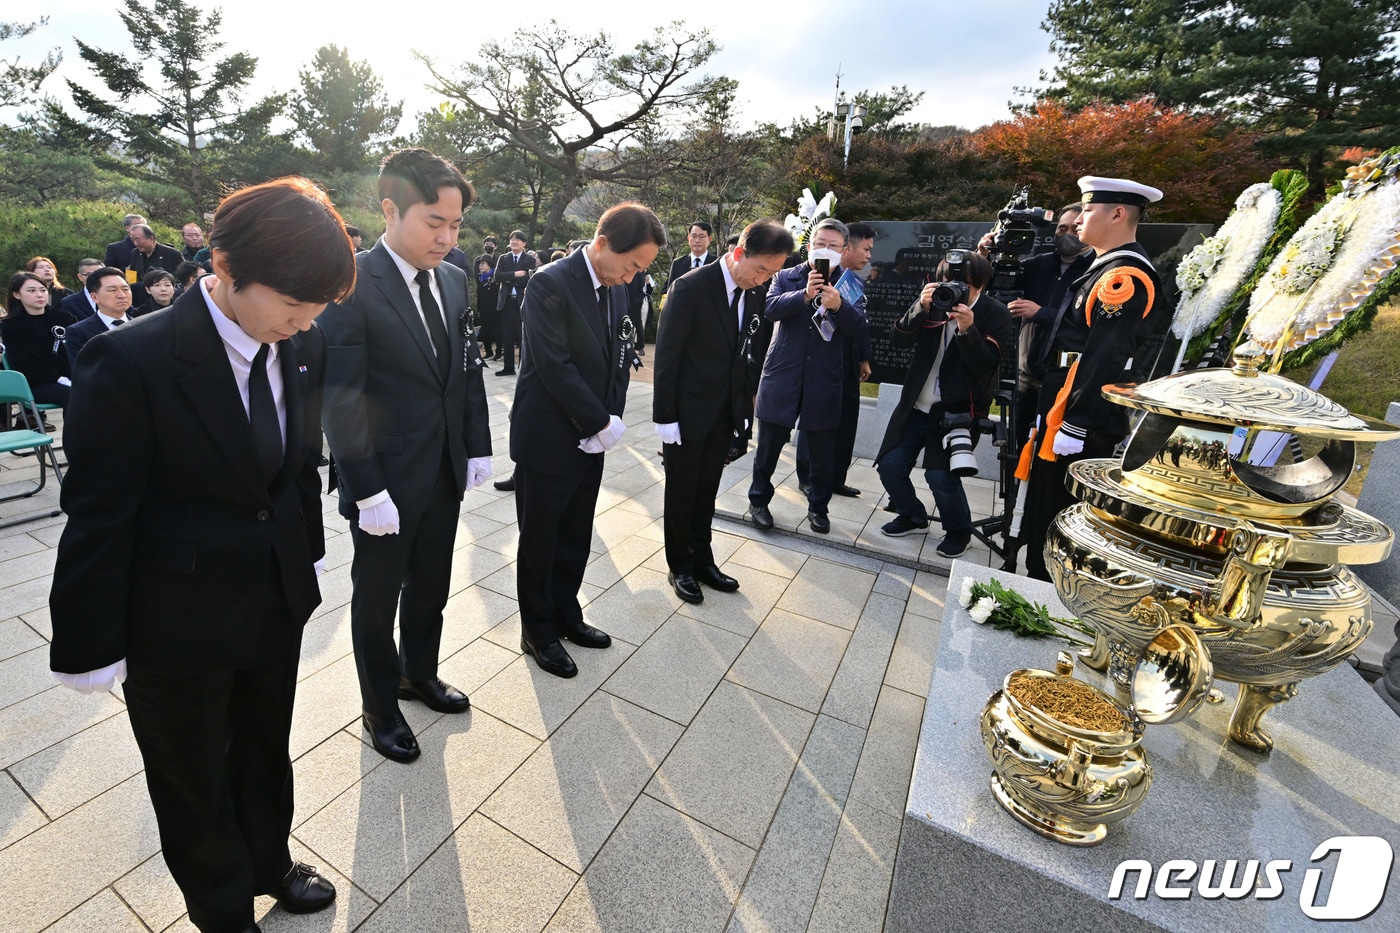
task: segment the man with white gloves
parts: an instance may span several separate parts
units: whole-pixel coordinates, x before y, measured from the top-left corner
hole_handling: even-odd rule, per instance
[[[374,748],[390,760],[407,763],[420,755],[415,737],[400,712],[398,700],[416,700],[441,713],[461,713],[469,709],[468,696],[437,677],[443,608],[447,602],[458,515],[464,493],[490,477],[491,440],[480,353],[475,340],[463,337],[468,292],[466,275],[445,260],[475,192],[453,165],[421,148],[392,152],[381,164],[378,186],[387,231],[372,250],[358,254],[356,288],[350,300],[328,307],[320,322],[328,341],[325,429],[340,483],[340,513],[349,520],[354,543],[352,637],[362,696],[364,724]],[[397,610],[400,633],[396,646],[393,629]]]

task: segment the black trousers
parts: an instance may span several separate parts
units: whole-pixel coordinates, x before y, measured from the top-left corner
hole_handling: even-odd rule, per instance
[[[352,567],[352,637],[364,712],[383,718],[397,711],[400,676],[414,682],[436,678],[442,626],[442,614],[448,595],[460,497],[450,459],[444,450],[435,486],[425,508],[415,513],[400,512],[400,533],[372,536],[361,530],[357,519],[349,524],[355,549]],[[397,610],[400,642],[396,646],[393,629]]]
[[[582,472],[560,475],[517,466],[515,470],[515,499],[519,530],[517,561],[517,587],[523,634],[535,648],[541,648],[558,641],[560,628],[575,628],[584,618],[577,598],[589,557],[594,515],[603,472],[603,457],[599,456]]]
[[[792,429],[786,426],[759,419],[752,480],[749,492],[750,504],[767,506],[774,495],[772,478],[783,448],[789,440]],[[809,447],[809,512],[826,515],[833,488],[833,470],[836,429],[823,430],[804,430]]]
[[[521,298],[508,298],[500,311],[500,325],[499,350],[503,355],[505,372],[514,372],[516,365],[516,348],[522,342],[521,305]]]
[[[848,472],[852,461],[859,420],[860,406],[859,382],[848,373],[843,386],[841,416],[835,434],[833,453],[832,487],[847,485]],[[797,459],[796,470],[799,482],[803,485],[810,484],[810,447],[805,429],[797,431]]]
[[[196,671],[178,676],[131,669],[123,689],[130,720],[145,767],[147,784],[158,823],[164,859],[183,894],[192,923],[205,933],[240,933],[253,922],[253,897],[274,892],[293,864],[287,844],[293,816],[293,776],[288,750],[302,630],[292,619],[279,595],[264,619],[254,668],[234,671]]]
[[[1045,560],[1044,551],[1049,530],[1059,512],[1079,501],[1065,486],[1069,466],[1079,460],[1111,456],[1120,438],[1115,437],[1100,439],[1091,433],[1082,453],[1070,457],[1060,456],[1053,462],[1034,457],[1027,491],[1025,510],[1022,521],[1021,539],[1025,545],[1026,572],[1031,578],[1046,581],[1051,579]]]
[[[683,437],[680,445],[665,444],[663,448],[665,478],[663,526],[668,567],[674,574],[693,574],[696,568],[715,564],[712,548],[712,523],[721,475],[733,435],[733,417],[727,401],[724,409],[707,434],[695,437]]]

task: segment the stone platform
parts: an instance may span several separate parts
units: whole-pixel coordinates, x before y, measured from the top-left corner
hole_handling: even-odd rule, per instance
[[[1111,826],[1106,840],[1094,848],[1074,848],[1045,839],[1019,824],[997,804],[987,786],[991,769],[979,732],[983,705],[1011,670],[1027,667],[1053,670],[1058,642],[1022,638],[974,624],[956,600],[964,576],[997,579],[1064,616],[1052,586],[958,561],[954,565],[904,820],[886,928],[894,933],[947,929],[1050,932],[1062,930],[1291,931],[1318,927],[1299,907],[1307,869],[1322,868],[1324,880],[1315,902],[1324,904],[1341,856],[1310,862],[1315,847],[1334,836],[1378,836],[1400,849],[1400,796],[1395,787],[1395,763],[1400,760],[1400,722],[1353,669],[1345,665],[1302,683],[1298,697],[1273,709],[1263,721],[1277,743],[1270,755],[1255,754],[1226,740],[1226,729],[1236,687],[1220,683],[1227,703],[1204,707],[1180,724],[1148,727],[1143,741],[1156,775],[1151,790],[1137,813]],[[1164,900],[1152,887],[1144,899],[1107,899],[1117,865],[1128,859],[1146,860],[1156,869],[1170,859],[1207,860],[1290,860],[1292,869],[1281,874],[1284,892],[1275,899],[1204,899],[1189,881],[1190,897]],[[1400,881],[1392,872],[1387,896],[1373,914],[1358,922],[1336,924],[1346,930],[1400,930]],[[1075,676],[1102,687],[1104,678],[1079,664]],[[1132,871],[1127,888],[1131,893],[1139,875]]]

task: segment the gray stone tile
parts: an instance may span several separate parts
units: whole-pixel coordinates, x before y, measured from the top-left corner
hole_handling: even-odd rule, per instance
[[[482,638],[516,655],[520,655],[521,633],[520,618],[519,613],[515,612],[490,629]]]
[[[754,856],[753,850],[644,795],[639,799],[546,928],[550,933],[599,933],[625,930],[652,933],[705,933],[722,930]]]
[[[472,510],[471,514],[481,516],[504,525],[517,523],[516,506],[514,495],[510,494],[478,506]]]
[[[21,617],[46,639],[52,639],[51,624],[47,607],[52,583],[52,576],[48,575],[6,588],[4,592],[5,598],[5,607],[4,612],[7,617],[17,615]]]
[[[850,630],[854,629],[876,578],[874,574],[822,560],[809,560],[803,566],[778,604],[778,608]]]
[[[654,555],[663,551],[662,543],[646,538],[633,535],[607,551],[594,557],[585,569],[584,582],[606,589],[614,584]]]
[[[629,702],[597,692],[482,805],[480,812],[579,874],[587,867],[669,752],[683,728]]]
[[[799,933],[805,929],[819,891],[828,856],[837,831],[865,735],[864,730],[822,715],[817,721],[750,874],[728,929],[729,933]]]
[[[7,847],[47,823],[48,819],[9,774],[0,771],[0,849]]]
[[[849,801],[844,812],[808,928],[809,933],[847,933],[854,930],[879,930],[883,927],[900,830],[900,819],[862,805],[855,801]]]
[[[110,890],[104,889],[94,897],[78,907],[47,929],[47,933],[147,933],[147,928],[119,897]]]
[[[56,684],[49,672],[49,646],[41,642],[39,646],[0,662],[0,709],[42,692]]]
[[[788,783],[815,717],[804,711],[723,680],[691,724],[648,787],[646,792],[755,849],[759,845]]]
[[[518,650],[514,652],[483,638],[474,641],[439,664],[438,674],[440,678],[464,691],[471,697],[485,684],[497,675],[520,654]],[[400,702],[401,707],[409,704]]]
[[[459,517],[454,548],[459,549],[469,544],[478,542],[508,526],[505,522],[490,518],[473,511],[464,511]]]
[[[721,593],[705,588],[705,601],[699,604],[683,603],[679,610],[680,614],[747,637],[755,633],[763,620],[778,602],[792,581],[787,577],[766,573],[731,561],[722,565],[722,570],[740,581],[740,591],[731,594]]]
[[[618,670],[606,683],[602,689],[681,724],[689,724],[747,643],[743,637],[677,614],[664,623]]]
[[[56,684],[45,691],[0,710],[0,768],[5,768],[32,755],[124,710],[123,704],[110,693],[84,695]]]
[[[931,573],[926,571],[918,571],[906,605],[907,611],[932,619],[942,619],[945,597],[950,577],[944,575]],[[961,574],[954,572],[957,579],[961,580]]]
[[[416,735],[423,755],[408,766],[391,763],[375,769],[299,827],[295,837],[376,900],[382,902],[453,832],[538,745],[538,741],[477,710],[465,715],[445,716]]]
[[[57,518],[27,523],[23,527],[31,537],[48,547],[57,547],[66,523],[66,516]]]
[[[634,535],[642,528],[650,524],[651,520],[648,516],[625,510],[611,507],[603,512],[604,498],[600,493],[599,504],[600,514],[595,516],[590,547],[593,552],[603,553]]]
[[[502,555],[513,561],[517,558],[519,538],[519,528],[517,524],[502,525],[495,532],[483,536],[472,542],[475,546],[493,551]],[[482,521],[490,521],[479,516],[473,516]]]
[[[875,708],[881,684],[885,677],[900,625],[904,600],[873,592],[869,598],[823,703],[821,712],[864,728],[868,725]]]
[[[186,914],[186,907],[183,896],[167,868],[162,856],[158,852],[113,883],[112,887],[151,930],[164,931]]]
[[[399,933],[403,931],[442,931],[469,930],[473,933],[532,933],[541,929],[576,882],[576,875],[481,815],[469,818],[359,929],[365,933]]]
[[[658,483],[646,489],[634,494],[626,501],[618,504],[617,508],[638,513],[654,519],[662,516],[664,512],[664,483]]]
[[[78,807],[141,771],[144,766],[126,715],[121,712],[11,766],[9,771],[52,819]]]
[[[56,556],[56,551],[40,547],[29,553],[0,561],[0,588],[5,588],[36,579],[52,573]]]
[[[143,777],[136,775],[94,800],[35,831],[0,852],[0,903],[5,905],[7,932],[26,933],[43,929],[83,903],[156,852],[160,844]]]
[[[479,581],[478,587],[497,594],[513,603],[518,602],[517,575],[517,565],[512,562]]]
[[[910,593],[916,573],[913,569],[894,564],[887,564],[881,571],[873,588],[873,592],[902,599],[907,599]]]
[[[517,611],[517,605],[514,598],[479,584],[468,588],[450,597],[444,609],[443,633],[439,656],[445,659],[484,634],[491,628]],[[513,575],[514,564],[501,571]]]
[[[808,558],[805,554],[774,544],[757,541],[748,541],[740,547],[730,559],[730,563],[748,567],[768,573],[789,578],[795,577]]]
[[[0,660],[11,658],[46,644],[45,640],[34,630],[18,617],[0,623]]]
[[[472,696],[474,707],[485,711],[542,740],[546,738],[577,710],[630,655],[635,648],[625,642],[615,639],[608,649],[591,649],[570,645],[570,653],[579,669],[577,677],[566,679],[557,677],[540,669],[533,659],[520,655]]]
[[[655,520],[637,532],[637,536],[645,537],[663,544],[665,539],[664,530],[664,520],[660,517],[662,512],[658,510],[655,514],[658,516]]]
[[[847,630],[775,608],[767,617],[727,674],[728,680],[814,713],[819,711],[850,638]]]
[[[933,671],[933,663],[941,626],[941,621],[905,612],[884,679],[890,686],[921,697],[927,696]]]
[[[322,599],[312,614],[313,618],[334,613],[348,605],[353,595],[352,566],[348,562],[322,574],[317,580],[318,586]]]
[[[513,562],[512,558],[488,549],[479,547],[466,547],[454,552],[452,569],[449,587],[449,594],[455,594],[488,577],[504,567],[510,566]]]
[[[31,535],[19,533],[0,537],[0,566],[12,559],[36,553],[47,549],[46,545]]]
[[[882,687],[850,794],[851,798],[899,819],[903,816],[908,794],[923,712],[924,699],[886,686]]]
[[[289,744],[290,755],[295,760],[343,728],[353,723],[357,724],[362,712],[362,705],[354,656],[348,655],[298,683]]]
[[[634,645],[640,645],[658,629],[682,604],[667,582],[664,574],[639,566],[588,605],[584,611],[585,621],[614,636]]]
[[[351,616],[351,607],[347,604],[311,618],[303,629],[302,646],[298,661],[298,681],[304,679],[352,653]]]
[[[314,816],[319,810],[376,768],[385,764],[387,760],[347,730],[341,730],[294,761],[294,828]]]

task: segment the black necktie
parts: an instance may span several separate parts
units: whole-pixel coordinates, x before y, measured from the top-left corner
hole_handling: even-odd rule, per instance
[[[116,319],[112,321],[112,327],[114,328],[122,325],[126,323],[125,319]]]
[[[600,285],[597,290],[599,312],[604,328],[605,332],[609,329],[610,319],[608,297],[609,287]]]
[[[701,264],[701,257],[693,257],[693,261],[692,270],[700,268]]]
[[[278,415],[267,372],[269,344],[261,344],[252,362],[249,383],[249,416],[259,462],[269,484],[274,480],[281,467],[283,459],[283,441]]]
[[[427,326],[427,330],[435,350],[441,380],[446,383],[449,373],[449,355],[450,345],[440,309],[432,293],[430,286],[430,273],[426,270],[419,270],[415,279],[419,287],[419,293],[422,310]]]
[[[731,320],[736,321],[739,331],[741,338],[743,334],[743,321],[739,311],[741,299],[742,290],[736,286],[734,290],[732,299],[730,306]]]

